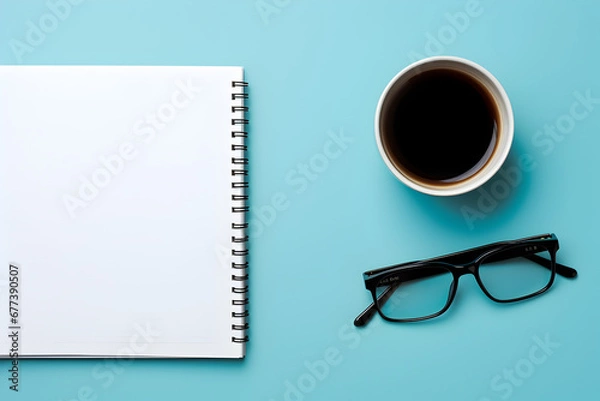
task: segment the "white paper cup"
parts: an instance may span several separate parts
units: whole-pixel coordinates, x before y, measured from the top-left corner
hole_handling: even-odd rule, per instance
[[[409,187],[426,194],[438,196],[450,196],[459,195],[473,190],[479,187],[489,180],[501,167],[508,155],[513,141],[514,131],[514,117],[509,99],[504,89],[497,79],[489,72],[478,64],[462,58],[447,56],[439,56],[424,59],[416,62],[403,69],[388,83],[379,100],[375,117],[375,133],[378,149],[386,165],[397,178]],[[467,74],[481,84],[491,96],[497,109],[499,118],[496,144],[492,153],[484,164],[473,174],[464,179],[449,183],[433,183],[426,180],[420,180],[401,166],[390,157],[382,139],[383,131],[385,127],[384,121],[389,111],[386,107],[404,85],[413,77],[422,72],[437,69],[452,69]]]

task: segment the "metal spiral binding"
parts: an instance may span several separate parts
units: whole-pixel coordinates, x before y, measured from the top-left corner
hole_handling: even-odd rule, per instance
[[[232,143],[231,147],[232,155],[231,161],[232,165],[231,176],[232,174],[231,197],[232,205],[231,209],[236,219],[231,226],[232,234],[231,238],[232,248],[231,254],[232,284],[231,291],[233,296],[231,318],[235,319],[231,326],[233,333],[231,342],[240,343],[248,342],[248,336],[244,335],[240,337],[236,332],[245,333],[249,326],[246,320],[249,314],[247,307],[249,301],[247,296],[248,290],[246,283],[248,276],[247,272],[248,264],[248,250],[246,246],[248,241],[247,231],[248,227],[245,216],[249,209],[247,204],[248,198],[246,191],[248,184],[247,178],[248,174],[248,158],[246,157],[247,147],[245,140],[248,136],[245,126],[249,123],[244,114],[249,110],[243,103],[249,97],[245,90],[248,84],[242,81],[232,81],[232,87],[234,91],[242,91],[232,93],[231,99],[233,103],[231,107]]]

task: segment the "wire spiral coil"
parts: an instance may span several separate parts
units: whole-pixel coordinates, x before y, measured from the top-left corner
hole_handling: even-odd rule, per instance
[[[239,343],[244,343],[248,341],[248,335],[239,336],[238,332],[244,333],[249,327],[247,320],[249,313],[247,307],[249,300],[247,296],[248,290],[246,283],[248,276],[247,272],[248,264],[248,250],[246,246],[248,241],[246,215],[250,211],[247,203],[248,199],[246,192],[248,185],[248,160],[246,153],[248,149],[245,140],[249,136],[245,128],[249,121],[244,117],[249,108],[243,103],[249,97],[245,90],[249,84],[242,81],[232,81],[233,92],[231,96],[233,103],[231,107],[231,124],[232,128],[231,135],[232,140],[231,149],[232,155],[231,159],[232,169],[231,199],[232,203],[231,210],[235,217],[235,221],[231,225],[232,234],[231,239],[232,246],[231,251],[232,286],[231,291],[233,295],[231,318],[235,319],[231,326],[232,332],[232,342]]]

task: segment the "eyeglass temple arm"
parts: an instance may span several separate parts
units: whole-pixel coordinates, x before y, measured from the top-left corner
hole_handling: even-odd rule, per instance
[[[578,273],[575,269],[559,263],[556,263],[556,273],[564,277],[569,278],[575,278]],[[542,257],[538,255],[532,254],[524,257],[532,261],[549,269],[551,269],[551,261]]]
[[[360,327],[366,325],[373,317],[376,314],[377,310],[373,301],[368,307],[355,318],[354,323],[355,327]],[[394,292],[400,284],[400,282],[396,282],[398,283],[393,284],[388,287],[377,297],[377,301],[383,304],[392,296]]]
[[[354,326],[359,327],[366,325],[373,317],[377,311],[374,301],[362,312],[358,315],[354,321]],[[577,270],[562,264],[556,262],[556,272],[562,276],[568,278],[575,278],[577,275]],[[382,306],[390,298],[401,283],[397,282],[384,290],[377,299]],[[550,270],[552,268],[551,261],[535,254],[521,256]],[[511,255],[510,252],[505,252],[500,259],[491,257],[486,259],[487,262],[495,262],[513,258],[519,255]],[[423,278],[426,276],[430,276],[432,274],[428,274],[420,277],[415,275],[412,279]],[[438,261],[450,262],[449,258],[443,258]]]

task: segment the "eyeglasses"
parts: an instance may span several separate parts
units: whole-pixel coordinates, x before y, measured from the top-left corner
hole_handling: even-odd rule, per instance
[[[355,326],[363,326],[369,322],[377,311],[384,320],[396,322],[412,322],[424,320],[439,316],[448,310],[456,294],[460,277],[466,274],[472,274],[487,297],[496,302],[504,303],[515,302],[534,297],[547,291],[553,283],[557,273],[563,277],[572,278],[577,276],[577,270],[556,262],[556,254],[559,248],[558,238],[553,234],[546,234],[512,241],[504,241],[430,259],[405,263],[369,271],[363,273],[366,289],[372,293],[373,301],[354,321]]]

